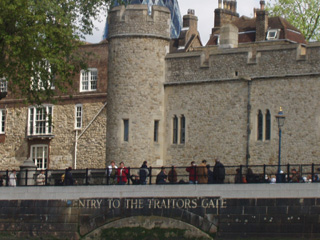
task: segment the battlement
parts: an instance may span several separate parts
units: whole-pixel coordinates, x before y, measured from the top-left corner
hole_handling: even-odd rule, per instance
[[[109,13],[108,19],[109,29],[109,39],[117,37],[152,37],[170,39],[170,26],[171,22],[170,13],[169,9],[165,7],[155,5],[151,7],[147,5],[129,5],[126,7],[122,5],[113,8]]]
[[[203,47],[195,49],[195,51],[186,53],[175,53],[166,55],[167,71],[166,84],[189,83],[212,81],[237,80],[244,76],[250,76],[250,78],[264,79],[288,76],[309,75],[320,74],[320,70],[319,63],[320,59],[318,53],[320,49],[320,44],[311,44],[307,45],[301,44],[290,44],[283,41],[282,44],[259,44],[243,44],[237,48],[229,49],[222,49],[217,46],[213,47]]]

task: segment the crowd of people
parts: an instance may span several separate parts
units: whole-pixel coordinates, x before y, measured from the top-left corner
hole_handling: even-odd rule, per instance
[[[166,171],[166,167],[162,166],[156,176],[156,184],[207,184],[220,184],[224,183],[226,176],[225,166],[221,163],[219,159],[215,159],[215,164],[212,168],[204,159],[198,166],[193,160],[191,163],[185,170],[186,174],[181,174],[181,167],[178,175],[176,166],[169,167],[169,172]],[[302,177],[299,171],[294,168],[291,169],[290,174],[284,174],[282,170],[280,174],[274,175],[255,174],[251,168],[246,168],[243,174],[243,169],[237,168],[234,177],[234,183],[281,183],[288,182],[292,183],[313,182],[320,182],[319,178],[317,174],[309,174],[306,176]],[[151,185],[151,169],[148,165],[147,161],[144,161],[136,174],[131,174],[129,169],[125,166],[124,162],[120,162],[119,168],[113,160],[105,171],[105,175],[108,185],[126,185],[130,181],[135,185],[146,185],[149,181]],[[72,167],[68,167],[58,180],[56,180],[55,185],[73,185],[78,183],[73,178],[72,171]],[[13,169],[6,177],[8,186],[17,186],[17,175],[16,170]],[[37,176],[35,181],[38,186],[46,185],[47,179],[45,170],[41,170]],[[3,186],[4,182],[4,177],[0,173],[0,186]],[[188,176],[188,181],[186,181],[186,176]]]
[[[222,163],[216,158],[216,162],[212,172],[210,169],[210,165],[206,165],[207,161],[203,160],[199,166],[196,165],[194,161],[192,161],[190,166],[185,169],[189,176],[189,182],[185,182],[182,178],[179,181],[177,171],[175,166],[170,167],[169,173],[166,172],[166,167],[162,166],[157,174],[156,179],[156,184],[165,184],[188,183],[193,184],[197,183],[201,184],[212,183],[223,183],[225,178],[225,169]],[[151,173],[149,169],[146,161],[144,161],[137,174],[130,175],[128,168],[125,167],[123,162],[120,163],[120,167],[117,167],[113,160],[107,168],[105,173],[108,178],[108,183],[112,185],[116,184],[123,185],[127,183],[130,179],[132,182],[132,184],[137,184],[146,185]]]

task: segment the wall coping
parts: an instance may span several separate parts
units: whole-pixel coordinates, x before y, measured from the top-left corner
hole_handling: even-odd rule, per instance
[[[316,183],[286,183],[284,184],[222,184],[218,185],[214,184],[202,185],[159,185],[115,186],[38,186],[32,187],[0,187],[0,200],[73,200],[83,198],[141,198],[168,197],[172,198],[179,197],[219,197],[229,199],[236,199],[241,198],[245,199],[274,198],[319,198],[320,194],[320,184]]]

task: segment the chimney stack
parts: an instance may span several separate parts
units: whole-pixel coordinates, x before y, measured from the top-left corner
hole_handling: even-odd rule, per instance
[[[261,9],[257,9],[256,12],[256,41],[263,41],[266,39],[266,35],[268,28],[268,13],[265,9],[265,1],[260,1]]]
[[[218,28],[225,24],[230,23],[235,20],[239,18],[239,14],[237,12],[237,1],[235,0],[223,0],[225,1],[219,0],[218,4],[219,4],[217,9],[215,9],[215,11],[214,28]],[[223,4],[223,9],[222,7]]]

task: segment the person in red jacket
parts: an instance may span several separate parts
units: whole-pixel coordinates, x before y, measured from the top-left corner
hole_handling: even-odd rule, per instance
[[[129,172],[127,168],[125,167],[123,161],[122,163],[121,161],[120,166],[117,170],[117,181],[119,185],[125,185],[127,183]]]
[[[189,172],[189,183],[192,184],[196,184],[198,181],[198,176],[196,174],[196,165],[194,161],[192,161],[191,164],[191,166],[186,168],[186,171]]]

